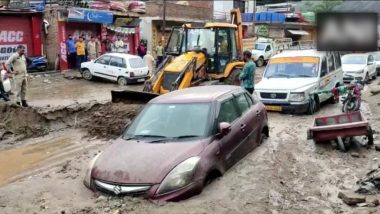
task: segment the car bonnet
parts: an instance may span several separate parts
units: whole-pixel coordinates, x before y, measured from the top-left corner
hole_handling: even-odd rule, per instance
[[[183,161],[191,157],[199,155],[203,150],[205,146],[204,140],[193,141],[191,142],[187,141],[162,143],[149,143],[139,142],[135,140],[131,141],[127,141],[119,139],[103,152],[98,159],[93,167],[92,176],[95,179],[113,183],[128,184],[153,184],[160,183],[169,172],[176,166]]]

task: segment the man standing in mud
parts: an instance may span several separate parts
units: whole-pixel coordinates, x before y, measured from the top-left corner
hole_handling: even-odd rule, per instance
[[[25,52],[25,48],[23,45],[19,45],[16,52],[7,60],[6,65],[7,69],[13,73],[14,75],[13,77],[15,89],[15,94],[16,102],[18,105],[22,105],[24,107],[28,107],[28,105],[26,101],[27,79],[28,76],[27,71]]]
[[[254,61],[253,63],[251,52],[249,51],[244,51],[243,54],[244,59],[245,63],[244,67],[240,74],[239,79],[241,82],[241,87],[242,87],[248,91],[249,93],[253,94],[254,90],[254,79],[256,67]]]

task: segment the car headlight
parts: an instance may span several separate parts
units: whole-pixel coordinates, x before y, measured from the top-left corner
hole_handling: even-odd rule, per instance
[[[200,159],[199,157],[191,157],[178,165],[167,175],[161,184],[157,192],[159,194],[169,193],[170,192],[186,186],[186,185],[190,184],[192,178],[194,174],[195,169]]]
[[[301,102],[305,100],[305,93],[290,93],[289,100],[290,101],[297,102]]]
[[[87,169],[85,175],[84,181],[84,185],[88,187],[89,189],[91,186],[91,175],[92,169],[96,161],[100,155],[102,153],[97,154],[91,161],[90,161]]]

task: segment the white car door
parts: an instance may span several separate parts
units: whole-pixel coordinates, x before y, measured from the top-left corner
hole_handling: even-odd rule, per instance
[[[104,55],[102,56],[93,62],[92,67],[91,65],[93,75],[96,76],[97,76],[108,79],[110,78],[106,76],[108,75],[105,75],[109,65],[110,59],[111,57],[108,55]]]
[[[113,80],[117,81],[118,77],[122,76],[127,77],[126,71],[127,72],[126,66],[125,59],[120,57],[112,56],[110,62],[107,72],[107,75]]]

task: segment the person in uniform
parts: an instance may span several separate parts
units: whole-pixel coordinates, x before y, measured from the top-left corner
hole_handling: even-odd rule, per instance
[[[92,40],[88,42],[87,49],[88,54],[89,58],[89,60],[95,60],[97,56],[97,45],[95,37],[92,36],[91,39]]]
[[[15,90],[15,95],[16,103],[24,107],[28,107],[27,100],[26,102],[27,80],[28,75],[27,72],[27,67],[25,53],[25,48],[23,45],[19,45],[16,52],[7,60],[6,65],[8,71],[12,71]]]

